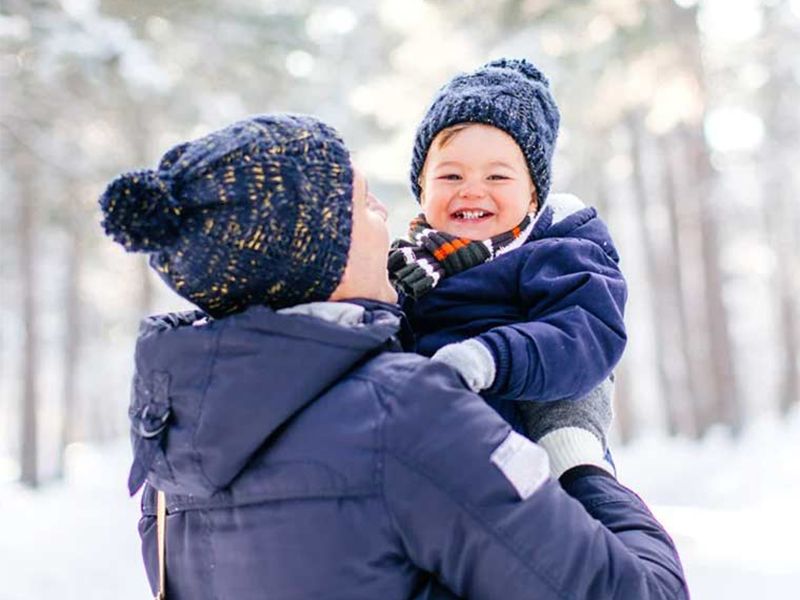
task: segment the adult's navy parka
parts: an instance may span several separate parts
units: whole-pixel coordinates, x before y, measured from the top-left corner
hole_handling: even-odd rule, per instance
[[[687,597],[680,564],[671,540],[636,495],[591,467],[574,469],[561,485],[547,476],[547,460],[543,450],[517,435],[480,397],[466,390],[456,372],[419,356],[396,351],[400,317],[393,306],[363,302],[360,324],[340,324],[301,314],[281,314],[260,306],[220,320],[203,321],[198,313],[182,313],[145,320],[138,341],[131,415],[135,457],[129,484],[133,493],[146,480],[140,526],[144,559],[151,587],[157,586],[155,488],[167,492],[167,597],[171,600],[236,599],[375,599],[442,598],[572,600],[662,600]],[[492,454],[514,436],[531,469],[515,473],[511,454],[499,461]]]

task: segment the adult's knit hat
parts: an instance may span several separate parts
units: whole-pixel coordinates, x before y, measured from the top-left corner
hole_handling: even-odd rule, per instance
[[[559,126],[560,114],[550,90],[547,78],[535,67],[524,59],[500,59],[488,63],[474,72],[458,75],[441,88],[417,129],[414,146],[410,176],[412,189],[418,201],[422,193],[419,178],[431,144],[440,131],[455,124],[469,122],[491,125],[508,133],[520,147],[527,162],[532,180],[536,188],[540,206],[545,202],[551,183],[551,162]]]
[[[198,139],[177,146],[165,154],[157,169],[126,173],[113,180],[100,198],[105,232],[129,251],[150,252],[150,264],[173,290],[214,317],[242,311],[250,305],[268,305],[275,308],[328,299],[340,281],[346,264],[352,227],[353,172],[348,151],[335,130],[311,116],[276,114],[252,117]]]

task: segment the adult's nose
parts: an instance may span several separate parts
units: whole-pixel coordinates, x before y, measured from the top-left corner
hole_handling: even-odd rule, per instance
[[[384,221],[388,221],[388,210],[384,204],[375,196],[371,193],[368,193],[367,199],[368,205],[378,212],[382,217]]]

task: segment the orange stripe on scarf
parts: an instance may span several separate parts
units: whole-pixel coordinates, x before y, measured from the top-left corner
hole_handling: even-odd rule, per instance
[[[453,242],[448,242],[439,247],[433,254],[437,261],[441,261],[452,254],[456,252],[460,249],[467,246],[471,240],[460,238],[452,241]]]

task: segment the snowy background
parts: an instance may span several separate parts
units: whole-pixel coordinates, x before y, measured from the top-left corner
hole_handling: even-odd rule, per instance
[[[407,172],[415,127],[437,87],[454,75],[500,56],[526,57],[546,72],[563,115],[554,164],[554,190],[572,192],[597,207],[616,241],[630,292],[626,315],[629,343],[617,371],[615,453],[621,479],[642,495],[673,534],[684,559],[695,600],[800,599],[800,120],[800,0],[290,0],[0,0],[0,416],[0,600],[67,598],[148,598],[136,538],[138,499],[127,498],[127,404],[134,337],[142,315],[187,307],[167,291],[140,255],[128,255],[102,235],[96,201],[105,184],[119,172],[154,165],[167,148],[256,112],[312,112],[339,128],[375,193],[388,205],[393,234],[399,236],[418,207],[409,196]]]
[[[800,410],[784,421],[766,418],[752,424],[737,444],[723,431],[713,432],[701,443],[652,435],[614,453],[620,479],[643,497],[674,538],[681,554],[694,600],[796,600],[800,584]],[[0,565],[2,569],[0,600],[58,599],[65,600],[141,600],[149,594],[139,553],[137,529],[138,498],[128,498],[125,487],[130,452],[126,440],[105,445],[71,447],[67,458],[68,470],[64,481],[33,492],[12,482],[0,483]]]

